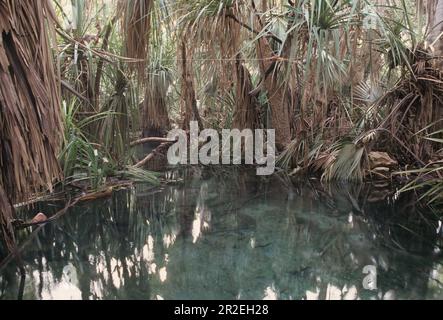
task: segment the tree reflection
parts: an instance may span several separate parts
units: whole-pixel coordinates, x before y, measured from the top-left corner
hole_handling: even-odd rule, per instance
[[[155,189],[141,185],[134,189],[116,193],[112,198],[78,206],[60,220],[45,226],[23,253],[27,275],[23,295],[25,299],[280,299],[324,299],[443,298],[440,239],[436,231],[439,226],[438,217],[420,204],[412,194],[396,195],[395,188],[380,189],[374,186],[356,185],[322,186],[317,180],[298,182],[283,178],[264,179],[245,174],[235,176],[226,171],[216,175],[193,170],[185,174],[183,183]],[[0,273],[0,297],[4,299],[16,299],[20,290],[20,276],[15,265],[11,264]],[[378,273],[378,290],[370,291],[363,288],[363,268],[367,265],[376,265]],[[47,212],[57,211],[57,207],[46,204],[37,210]],[[28,233],[17,236],[23,239]]]

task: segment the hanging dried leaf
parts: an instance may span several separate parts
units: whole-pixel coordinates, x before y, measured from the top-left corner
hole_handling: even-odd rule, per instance
[[[129,0],[124,2],[124,15],[122,29],[124,35],[125,33],[125,55],[130,58],[136,59],[137,62],[129,64],[130,69],[137,72],[139,81],[145,81],[145,75],[146,62],[148,58],[149,48],[149,42],[151,26],[151,11],[153,4],[153,0]]]
[[[0,0],[0,163],[0,183],[2,190],[0,197],[0,210],[3,216],[1,221],[6,224],[13,214],[9,203],[20,201],[30,194],[36,192],[42,188],[52,189],[52,183],[61,176],[56,155],[59,149],[62,130],[60,114],[60,90],[51,54],[51,34],[51,28],[47,21],[55,18],[50,2],[46,0]]]

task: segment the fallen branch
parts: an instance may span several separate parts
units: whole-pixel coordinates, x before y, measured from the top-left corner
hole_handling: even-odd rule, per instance
[[[175,141],[171,142],[165,142],[163,143],[155,149],[142,160],[135,165],[136,168],[140,168],[144,166],[156,156],[156,155],[161,154],[161,151],[166,147],[175,142]]]
[[[165,138],[155,137],[147,137],[149,138],[144,138],[131,142],[130,146],[133,147],[142,144],[151,142],[168,143],[174,143],[178,141]]]
[[[70,208],[74,206],[78,203],[80,198],[76,199],[68,202],[68,203],[63,209],[59,211],[54,215],[45,221],[34,225],[38,225],[36,229],[32,232],[31,236],[18,248],[8,254],[3,261],[0,262],[0,272],[16,257],[20,257],[20,254],[27,245],[32,242],[33,239],[46,224],[55,220],[59,218],[67,212]]]
[[[70,84],[63,80],[60,80],[61,86],[75,96],[86,103],[92,106],[92,105],[89,100],[84,96],[73,88]]]

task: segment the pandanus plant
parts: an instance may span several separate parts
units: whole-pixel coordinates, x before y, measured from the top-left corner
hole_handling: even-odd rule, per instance
[[[7,238],[8,249],[13,250],[13,234],[10,223],[13,211],[10,204],[23,200],[31,194],[39,191],[43,188],[51,190],[55,181],[61,178],[61,172],[57,159],[57,155],[63,135],[60,113],[60,83],[57,77],[52,57],[51,46],[53,38],[53,25],[56,18],[50,0],[0,0],[0,9],[0,140],[0,212],[3,235]]]

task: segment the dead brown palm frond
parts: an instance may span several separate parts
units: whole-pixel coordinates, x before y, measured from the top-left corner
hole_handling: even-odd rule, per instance
[[[13,219],[13,207],[2,185],[0,185],[0,211],[1,209],[0,218],[0,228],[4,243],[5,243],[7,248],[10,253],[15,249],[15,245],[14,232],[11,223]]]
[[[0,32],[1,36],[0,57],[0,137],[0,152],[1,182],[12,201],[20,200],[25,196],[36,191],[42,186],[51,189],[54,179],[61,177],[56,155],[59,149],[62,129],[60,119],[60,92],[50,48],[50,38],[47,31],[45,19],[54,15],[49,1],[24,1],[2,0],[0,4]]]
[[[61,176],[60,170],[56,156],[59,150],[62,133],[60,113],[60,90],[56,75],[50,49],[51,39],[48,27],[52,31],[51,23],[47,23],[48,19],[56,19],[49,0],[0,0],[0,7],[0,169],[0,184],[4,190],[0,196],[0,210],[2,217],[2,223],[8,223],[13,213],[9,203],[19,201],[43,187],[52,189],[53,182]],[[11,228],[7,226],[3,228],[4,235]]]
[[[190,130],[190,121],[197,121],[200,129],[202,129],[204,126],[198,110],[195,89],[193,73],[192,60],[192,52],[188,49],[187,39],[185,38],[178,47],[178,61],[180,65],[181,79],[181,112],[183,116],[183,120],[182,127],[185,130]]]
[[[254,89],[249,71],[244,65],[244,62],[239,55],[237,56],[236,63],[235,83],[236,93],[236,109],[234,115],[233,127],[240,129],[253,129],[258,128],[259,123],[258,112],[258,102],[255,96],[248,94]]]
[[[167,108],[167,92],[171,82],[169,69],[158,66],[153,66],[149,71],[147,81],[147,85],[145,91],[145,98],[141,106],[141,122],[143,134],[143,137],[154,137],[163,136],[170,127],[170,121]]]
[[[151,10],[153,6],[153,0],[129,0],[119,4],[124,6],[124,15],[122,27],[122,31],[125,36],[125,55],[130,58],[137,59],[137,63],[129,64],[130,69],[137,72],[140,81],[146,80],[144,75],[146,64],[148,57],[151,26]]]
[[[423,162],[427,162],[435,153],[439,146],[433,142],[424,140],[421,138],[438,129],[438,121],[442,118],[443,102],[440,97],[443,95],[443,76],[441,72],[432,65],[431,55],[422,49],[417,49],[414,53],[414,60],[412,66],[412,71],[407,75],[391,90],[383,97],[380,100],[377,104],[386,108],[387,115],[380,127],[389,131],[391,137],[396,137],[405,143],[407,148],[402,147],[394,140],[392,144],[385,140],[379,140],[380,145],[389,148],[389,151],[401,155],[402,163],[407,164],[414,163],[418,158]]]
[[[203,95],[198,97],[205,112],[209,110],[214,117],[214,121],[218,126],[223,123],[224,125],[232,123],[232,111],[234,104],[239,107],[239,103],[234,103],[234,87],[241,85],[236,83],[236,56],[240,52],[249,32],[243,32],[243,1],[221,0],[223,1],[205,0],[203,1],[177,1],[177,6],[186,10],[187,14],[176,19],[180,29],[179,36],[188,39],[187,51],[188,51],[187,63],[190,68],[200,68],[201,72],[195,73],[196,91],[200,95],[198,85],[202,84]],[[204,61],[199,65],[190,62],[190,56],[197,58],[204,57]],[[223,119],[216,119],[218,114],[222,115]],[[238,99],[249,99],[245,96]]]

